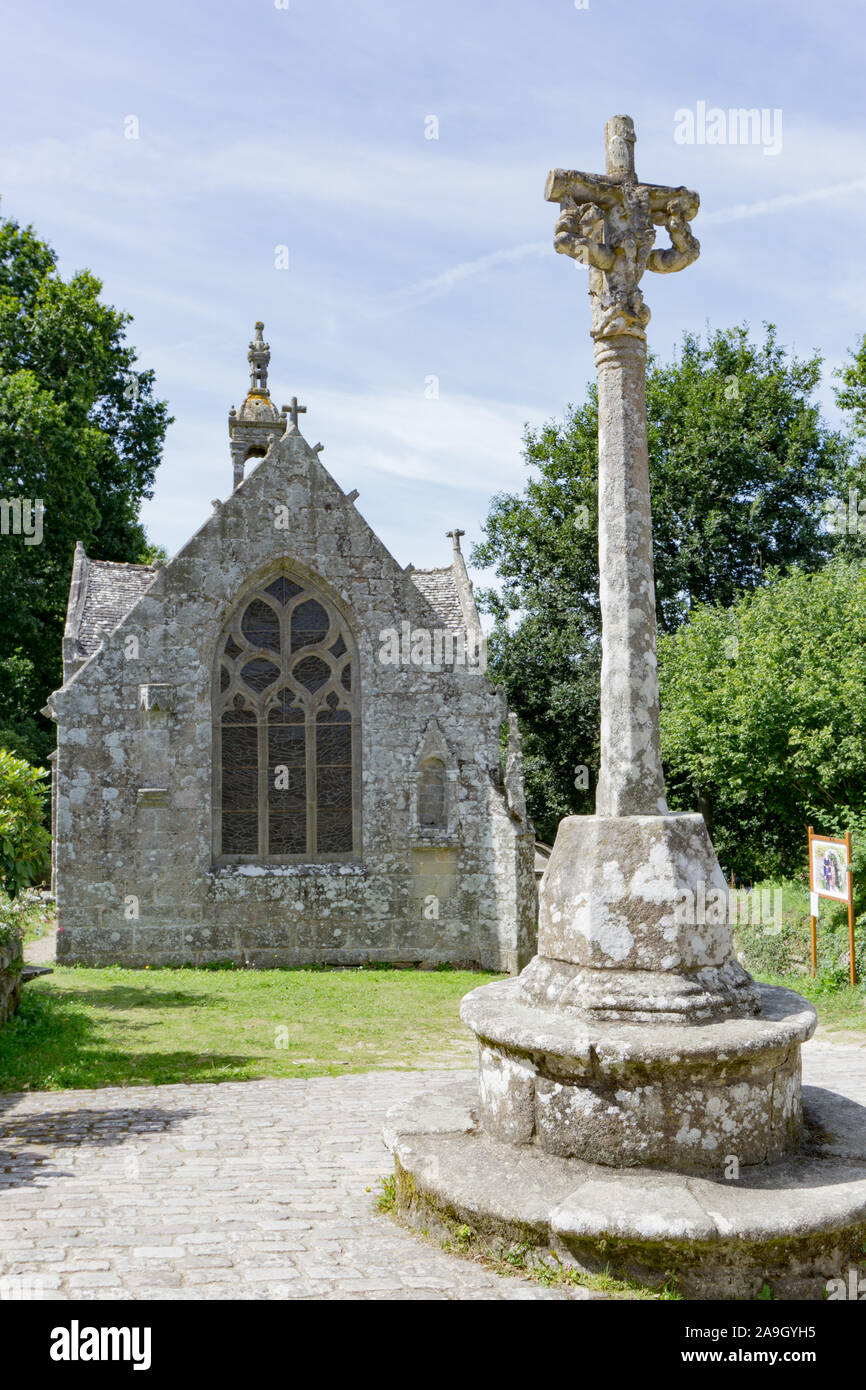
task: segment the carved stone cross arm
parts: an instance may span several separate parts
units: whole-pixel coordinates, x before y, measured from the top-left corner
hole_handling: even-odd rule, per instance
[[[623,182],[638,183],[633,171],[630,179],[617,175],[599,175],[557,168],[550,171],[545,188],[545,201],[561,203],[568,198],[577,204],[595,201],[603,206],[614,206],[620,201]],[[698,193],[683,186],[674,187],[642,183],[638,186],[648,194],[649,208],[655,222],[662,223],[671,199],[682,199],[682,211],[687,220],[692,220],[699,212],[700,200]]]
[[[606,127],[606,174],[593,174],[575,170],[553,169],[548,176],[544,198],[561,205],[554,236],[555,249],[590,267],[590,292],[593,298],[594,338],[624,331],[640,337],[650,317],[637,286],[645,270],[666,274],[685,268],[698,258],[701,246],[688,225],[699,211],[699,195],[688,188],[639,183],[634,168],[634,127],[629,117],[617,116]],[[670,246],[654,250],[655,228],[663,225],[670,237]]]

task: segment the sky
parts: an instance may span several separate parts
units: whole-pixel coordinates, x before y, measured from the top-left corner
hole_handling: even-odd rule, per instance
[[[864,88],[866,25],[858,0],[727,1],[565,0],[218,0],[147,4],[2,0],[3,80],[0,90],[0,214],[32,225],[56,250],[64,277],[86,266],[103,281],[105,299],[134,316],[128,335],[175,418],[144,519],[150,538],[174,554],[232,489],[226,413],[248,389],[246,353],[256,318],[264,320],[275,404],[297,397],[307,408],[301,430],[344,490],[359,489],[358,507],[401,565],[447,565],[454,525],[478,541],[492,494],[524,487],[523,434],[581,401],[593,373],[586,270],[552,249],[557,207],[543,201],[547,171],[556,166],[604,172],[604,122],[620,112],[636,121],[638,177],[699,191],[701,259],[679,275],[644,276],[651,350],[669,358],[685,331],[773,321],[784,345],[827,361],[821,398],[832,417],[832,375],[866,330]],[[767,114],[764,143],[698,141],[701,113],[753,107]]]

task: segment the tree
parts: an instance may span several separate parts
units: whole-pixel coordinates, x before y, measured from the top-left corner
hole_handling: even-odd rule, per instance
[[[855,349],[849,353],[850,361],[836,373],[842,384],[836,391],[837,403],[842,410],[850,413],[852,434],[857,441],[866,440],[866,334]]]
[[[44,878],[49,868],[50,837],[42,822],[46,792],[43,781],[48,775],[45,769],[32,767],[26,761],[14,757],[4,749],[0,749],[0,889],[12,897]]]
[[[42,760],[53,745],[52,732],[36,713],[61,677],[60,646],[75,543],[79,539],[93,558],[137,561],[148,542],[138,518],[141,500],[150,496],[169,418],[165,403],[154,399],[153,372],[136,370],[136,351],[125,342],[130,316],[100,301],[102,283],[85,269],[65,281],[57,274],[55,252],[32,231],[11,220],[0,220],[0,500],[25,505],[31,525],[7,508],[6,533],[0,537],[0,681],[5,689],[0,705],[0,731],[7,744]],[[34,505],[39,499],[44,509],[39,540]]]
[[[698,603],[730,605],[740,593],[760,586],[767,568],[815,570],[835,552],[839,540],[825,529],[826,505],[858,477],[846,439],[825,425],[811,397],[820,379],[821,358],[796,359],[777,343],[774,328],[767,325],[762,343],[751,342],[747,326],[710,332],[705,339],[686,333],[678,357],[668,365],[651,358],[647,382],[648,438],[653,515],[658,624],[661,632],[674,632]],[[522,494],[494,497],[485,526],[485,540],[472,551],[475,566],[496,569],[501,587],[480,592],[479,604],[495,618],[489,645],[489,674],[502,683],[521,721],[527,764],[527,800],[540,836],[550,838],[562,813],[592,811],[597,767],[600,662],[597,539],[597,394],[592,384],[582,406],[569,406],[565,418],[525,432],[525,458],[534,471]],[[586,790],[580,786],[583,765],[594,773]]]
[[[33,662],[17,651],[0,660],[0,749],[14,749],[17,755],[32,763],[38,763],[47,740],[43,722],[37,713],[40,708],[40,688]]]
[[[699,605],[679,631],[659,639],[662,748],[671,806],[693,810],[699,798],[709,806],[714,844],[725,866],[744,879],[802,873],[808,824],[823,834],[839,835],[849,828],[866,830],[866,562],[839,557],[813,575],[798,567],[786,576],[774,575],[765,586],[726,609]]]

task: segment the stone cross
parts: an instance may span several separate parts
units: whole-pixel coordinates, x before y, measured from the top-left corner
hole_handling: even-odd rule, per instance
[[[664,273],[680,270],[698,258],[700,246],[688,226],[699,210],[699,195],[685,188],[638,183],[634,166],[634,125],[629,116],[615,116],[606,125],[606,172],[603,176],[555,168],[549,175],[544,197],[560,204],[561,213],[555,228],[554,249],[588,266],[592,333],[598,377],[599,431],[599,561],[602,632],[601,711],[601,762],[595,806],[598,816],[660,815],[667,811],[660,753],[655,601],[646,422],[646,326],[651,316],[638,285],[645,270]],[[671,247],[653,250],[656,226],[666,227]]]
[[[307,413],[307,407],[298,404],[297,397],[293,396],[290,403],[289,407],[284,407],[283,410],[290,414],[294,427],[297,429],[299,425],[298,415],[302,413]]]
[[[456,527],[454,529],[447,532],[445,536],[452,539],[455,551],[460,551],[460,537],[465,536],[465,531]]]

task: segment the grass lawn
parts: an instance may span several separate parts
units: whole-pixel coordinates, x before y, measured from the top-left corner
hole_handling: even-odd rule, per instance
[[[471,989],[500,976],[449,970],[346,969],[244,970],[55,967],[54,974],[24,986],[21,1008],[0,1032],[0,1091],[38,1090],[332,1075],[380,1069],[473,1066],[476,1054],[475,1039],[459,1020],[459,1000]]]
[[[84,968],[55,966],[54,974],[24,986],[21,1010],[0,1032],[0,1091],[35,1090],[332,1075],[381,1069],[474,1066],[476,1041],[459,1020],[459,1001],[466,992],[499,976],[473,972],[319,968],[289,970]],[[778,895],[783,909],[766,921],[737,926],[736,937],[746,965],[757,978],[796,989],[816,1005],[823,1034],[843,1041],[866,1034],[866,920],[857,920],[859,985],[855,990],[848,987],[846,910],[823,909],[819,930],[819,979],[809,978],[808,890],[800,883],[755,885]],[[32,940],[51,926],[44,904],[34,896],[19,905]]]

